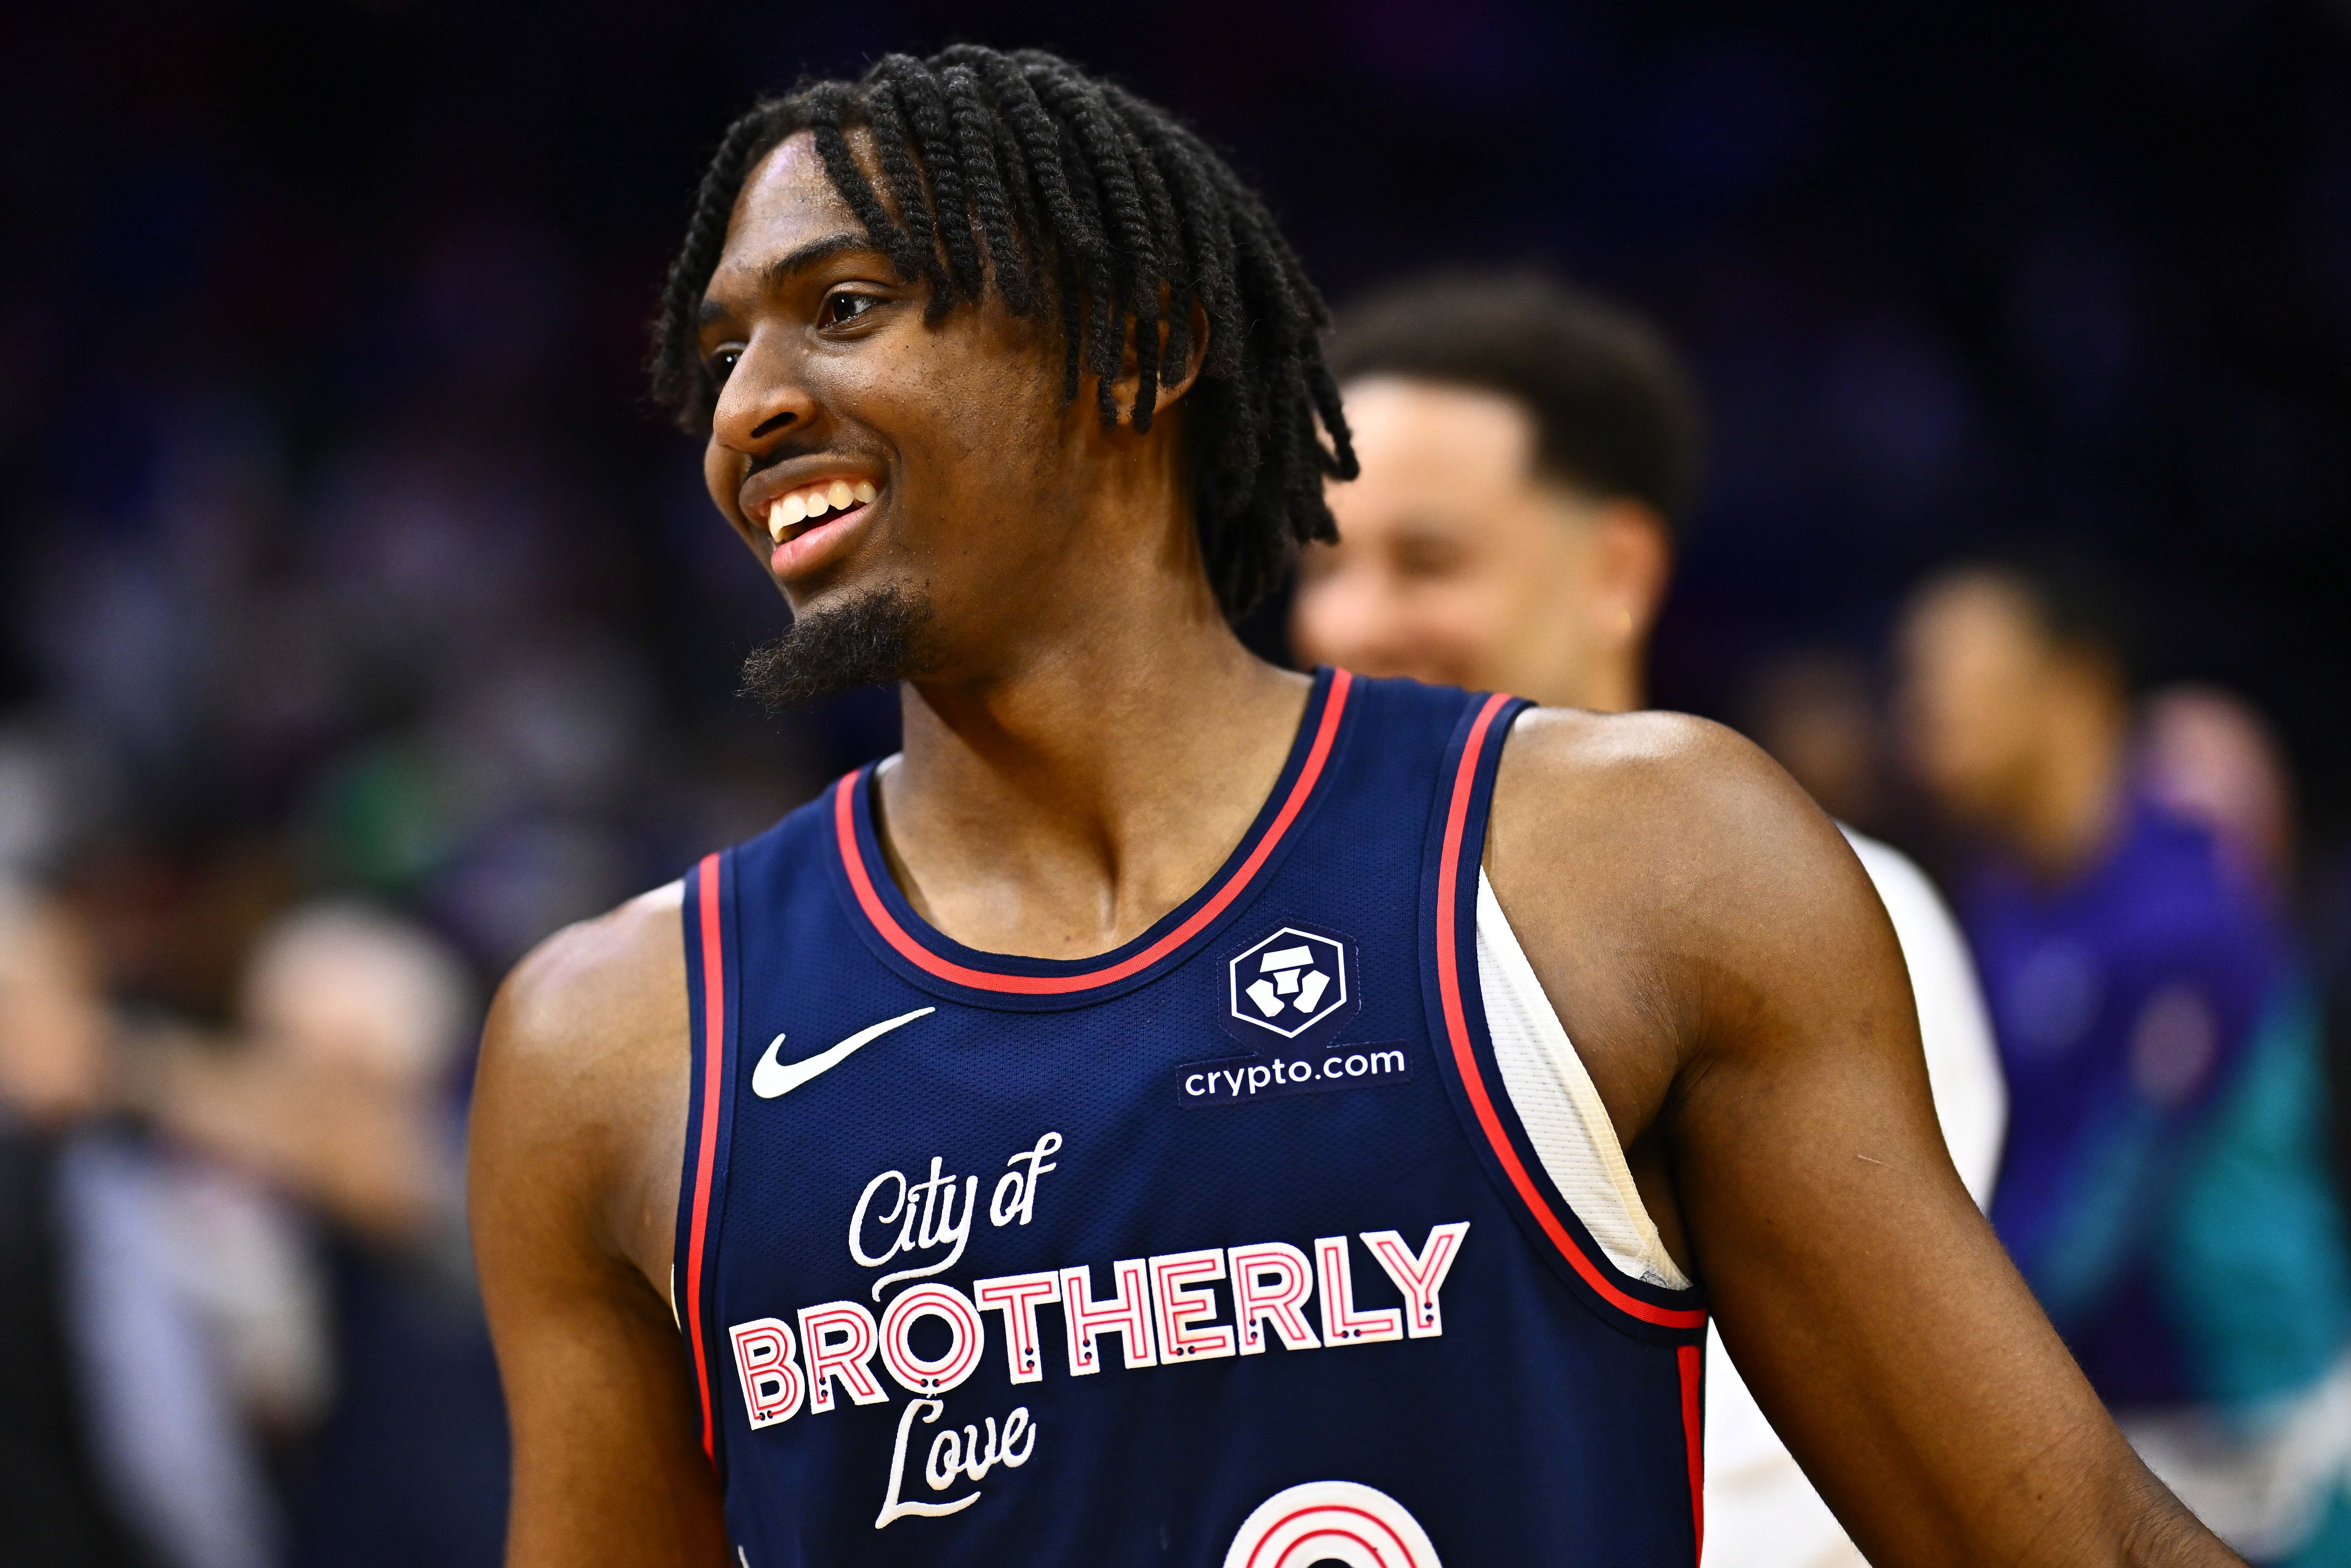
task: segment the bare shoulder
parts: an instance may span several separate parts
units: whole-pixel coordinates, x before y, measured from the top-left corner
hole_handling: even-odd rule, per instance
[[[1658,930],[1748,925],[1767,907],[1828,918],[1844,910],[1866,919],[1877,912],[1864,873],[1835,825],[1761,748],[1725,727],[1685,715],[1654,712],[1608,716],[1561,709],[1537,709],[1521,716],[1501,757],[1489,826],[1489,871],[1507,907],[1511,890],[1527,898],[1572,881],[1619,903],[1619,915]]]
[[[726,1559],[720,1495],[699,1445],[695,1394],[679,1343],[669,1279],[690,1070],[681,887],[672,884],[552,936],[518,965],[499,990],[486,1030],[472,1124],[468,1197],[474,1245],[515,1439],[508,1563],[716,1563]]]
[[[495,1200],[501,1181],[528,1173],[523,1185],[567,1210],[559,1222],[627,1258],[658,1287],[664,1285],[690,1072],[687,1005],[681,926],[682,884],[674,883],[550,936],[519,963],[498,989],[486,1027],[476,1091],[472,1156],[476,1185],[489,1189],[476,1207],[492,1225],[504,1211]]]
[[[639,896],[600,916],[565,927],[542,942],[516,967],[500,988],[493,1010],[497,1048],[525,1070],[561,1076],[595,1070],[615,1053],[625,1054],[646,1028],[684,1019],[684,964],[681,933],[683,883],[674,882]]]
[[[1787,1006],[1811,972],[1834,963],[1899,976],[1890,927],[1859,863],[1833,822],[1763,751],[1725,727],[1676,713],[1599,714],[1541,708],[1521,716],[1500,758],[1486,862],[1497,894],[1573,1037],[1642,1084],[1645,1102],[1702,1046],[1757,1040],[1755,1011]]]
[[[1532,868],[1560,869],[1558,856],[1620,855],[1637,859],[1651,876],[1799,876],[1821,859],[1842,870],[1851,859],[1833,824],[1789,777],[1756,746],[1726,727],[1686,715],[1660,712],[1600,715],[1568,709],[1534,709],[1519,718],[1500,762],[1491,826],[1494,866],[1522,859]]]

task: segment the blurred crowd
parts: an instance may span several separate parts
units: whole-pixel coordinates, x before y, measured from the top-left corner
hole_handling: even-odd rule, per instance
[[[2095,1389],[2156,1472],[2253,1561],[2312,1568],[2351,1562],[2351,1247],[2337,1149],[2342,1010],[2320,1000],[2346,991],[2337,942],[2299,915],[2294,783],[2269,726],[2243,698],[2208,684],[2141,690],[2132,605],[2105,564],[2033,528],[1924,573],[1896,606],[1876,659],[1800,651],[1760,661],[1743,723],[1840,827],[1885,905],[1911,981],[1931,1092],[1953,1164]],[[1667,337],[1635,312],[1541,272],[1459,268],[1397,280],[1343,311],[1332,350],[1364,472],[1331,497],[1341,538],[1307,554],[1291,610],[1293,645],[1313,659],[1614,714],[1648,706],[1650,650],[1698,486],[1701,399]],[[1858,1558],[1716,1343],[1708,1355],[1707,1558],[1728,1568],[1823,1568]],[[1955,915],[1915,862],[1877,833],[1905,842],[1938,870]]]
[[[737,7],[573,7],[557,30],[529,17],[383,5],[57,20],[0,38],[8,209],[46,218],[0,256],[0,1562],[208,1568],[496,1563],[505,1508],[504,1416],[464,1243],[461,1141],[475,1030],[496,977],[536,940],[753,832],[896,737],[886,695],[769,722],[731,699],[736,662],[783,613],[702,497],[693,446],[642,413],[642,326],[702,153],[751,89],[932,34],[1054,39],[1197,118],[1269,186],[1312,268],[1343,302],[1437,250],[1558,256],[1666,319],[1706,402],[1707,487],[1655,542],[1607,528],[1581,656],[1646,660],[1572,700],[1622,706],[1643,686],[1755,737],[1857,840],[1897,844],[1934,878],[1967,941],[1933,984],[1983,1013],[1997,1056],[1980,1197],[2053,1319],[2157,1468],[2242,1549],[2264,1561],[2351,1562],[2351,1305],[2339,1225],[2351,1123],[2351,898],[2339,581],[2314,570],[2351,495],[2351,120],[2344,26],[2312,8],[2179,5],[2029,22],[2061,92],[2038,90],[1997,6],[1926,7],[1915,37],[1823,5],[1765,29],[1663,6],[1479,4],[1431,15],[1200,6],[968,26],[947,6],[868,6],[817,44]],[[1245,630],[1269,653],[1338,652],[1280,603]],[[1396,189],[1443,193],[1458,210],[1398,212]]]
[[[2351,1232],[2346,1228],[2346,971],[2342,927],[2310,900],[2296,841],[2294,784],[2272,727],[2242,696],[2210,684],[2144,687],[2133,681],[2128,613],[2095,565],[2032,552],[1940,570],[1913,591],[1894,624],[1884,710],[1854,697],[1856,673],[1809,661],[1767,672],[1753,725],[1819,800],[1857,811],[1907,791],[1916,834],[1943,872],[1987,1001],[2008,1103],[2001,1161],[1988,1208],[1996,1231],[2085,1373],[2157,1475],[2251,1561],[2318,1565],[2351,1562]]]
[[[0,1562],[236,1568],[301,1564],[494,1564],[502,1552],[507,1460],[503,1406],[470,1268],[461,1186],[464,1105],[482,1006],[497,976],[547,932],[671,875],[698,850],[752,832],[895,722],[885,699],[778,728],[745,714],[695,727],[662,710],[664,647],[632,634],[626,549],[596,549],[623,521],[584,478],[577,441],[549,433],[569,313],[560,248],[532,225],[497,215],[458,226],[400,286],[395,369],[372,362],[333,393],[369,401],[319,432],[202,349],[166,369],[46,408],[34,483],[15,488],[8,631],[19,687],[0,725]],[[719,647],[780,611],[726,582],[718,596]],[[83,444],[98,471],[49,472]],[[201,321],[225,309],[211,295],[179,306]]]

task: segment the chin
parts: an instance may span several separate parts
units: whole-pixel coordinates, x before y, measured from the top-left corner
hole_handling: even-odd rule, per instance
[[[845,584],[795,606],[794,622],[780,636],[753,651],[745,663],[741,694],[772,711],[802,707],[862,686],[913,678],[930,672],[936,661],[928,597],[887,582],[865,588]]]
[[[1372,653],[1351,654],[1318,653],[1310,662],[1343,667],[1360,676],[1377,679],[1407,678],[1428,685],[1467,685],[1464,673],[1420,659]]]

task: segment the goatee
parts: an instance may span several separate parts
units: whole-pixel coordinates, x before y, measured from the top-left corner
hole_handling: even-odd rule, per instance
[[[771,714],[808,706],[863,686],[919,676],[927,668],[925,631],[933,611],[928,599],[889,585],[796,620],[780,635],[751,651],[745,662],[738,695],[756,700]]]

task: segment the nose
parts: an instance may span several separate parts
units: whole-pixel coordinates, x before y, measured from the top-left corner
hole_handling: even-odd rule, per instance
[[[800,371],[800,358],[777,340],[778,335],[764,330],[755,334],[720,391],[713,416],[713,434],[719,444],[757,457],[779,436],[803,433],[818,417],[818,405]]]

